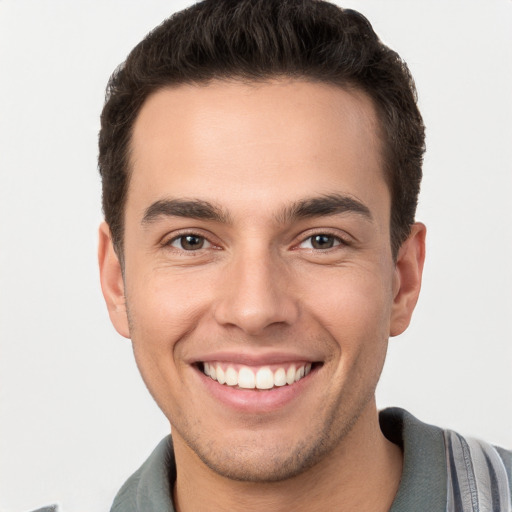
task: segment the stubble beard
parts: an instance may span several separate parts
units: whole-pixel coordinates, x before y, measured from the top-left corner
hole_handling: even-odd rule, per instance
[[[279,443],[275,442],[270,447],[264,435],[259,435],[256,430],[253,437],[239,445],[225,440],[219,443],[216,439],[206,444],[203,435],[192,434],[204,429],[204,425],[189,429],[186,425],[173,426],[173,432],[178,432],[179,436],[201,461],[203,464],[218,475],[234,481],[250,483],[274,483],[292,479],[307,472],[334,454],[357,422],[365,408],[374,396],[374,390],[360,401],[356,408],[338,418],[335,407],[328,418],[323,417],[309,429],[302,439],[291,445],[284,439]]]

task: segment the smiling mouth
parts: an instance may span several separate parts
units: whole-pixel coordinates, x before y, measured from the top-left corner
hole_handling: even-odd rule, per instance
[[[198,365],[199,369],[207,376],[219,383],[230,387],[248,390],[252,389],[261,390],[269,390],[280,387],[289,386],[299,381],[304,378],[314,369],[320,364],[318,363],[301,363],[282,365],[263,366],[256,368],[243,365],[233,365],[228,363],[214,362],[203,362]]]

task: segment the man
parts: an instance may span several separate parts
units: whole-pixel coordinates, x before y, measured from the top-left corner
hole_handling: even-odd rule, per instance
[[[512,456],[508,452],[423,424],[401,409],[376,412],[375,389],[384,362],[388,339],[406,330],[419,294],[425,250],[425,226],[414,221],[424,148],[424,127],[416,105],[413,81],[403,61],[380,42],[366,19],[357,13],[318,1],[207,0],[173,16],[145,38],[111,79],[102,118],[99,163],[102,176],[105,223],[101,226],[99,254],[102,287],[112,322],[120,334],[132,339],[136,360],[147,387],[170,422],[173,436],[165,440],[119,492],[112,509],[116,511],[331,510],[399,511],[422,510],[510,510]]]

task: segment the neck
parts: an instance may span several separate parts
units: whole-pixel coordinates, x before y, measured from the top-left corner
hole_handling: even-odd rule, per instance
[[[201,510],[213,510],[220,512],[243,510],[248,512],[265,510],[273,512],[323,510],[386,512],[390,509],[398,488],[402,470],[402,454],[400,448],[387,440],[380,430],[375,402],[371,402],[351,430],[331,453],[320,462],[300,475],[283,481],[264,483],[234,481],[219,475],[204,465],[178,435],[173,434],[176,463],[178,469],[174,497],[176,512],[189,512]]]

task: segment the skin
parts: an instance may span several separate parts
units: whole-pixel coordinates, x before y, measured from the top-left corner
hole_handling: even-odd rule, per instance
[[[394,262],[390,245],[390,195],[384,179],[377,119],[372,103],[363,93],[305,81],[282,80],[255,84],[220,81],[204,86],[185,85],[156,92],[145,102],[134,125],[132,144],[132,170],[125,212],[124,273],[112,246],[107,224],[101,225],[99,254],[102,288],[113,324],[120,334],[132,339],[135,357],[148,389],[171,423],[178,470],[174,496],[179,511],[206,510],[389,510],[399,483],[402,465],[401,449],[386,440],[379,429],[374,393],[383,366],[389,336],[400,334],[408,325],[419,293],[424,255],[425,227],[416,223]],[[226,406],[213,395],[196,362],[220,352],[264,359],[279,354],[316,362],[315,369],[300,385],[299,391],[279,408],[253,403],[246,409]],[[296,203],[336,193],[365,207],[367,214],[349,209],[328,214],[292,215]],[[208,202],[216,208],[216,218],[173,215],[158,210],[148,217],[152,204],[171,200]],[[183,235],[196,235],[199,249],[185,250]],[[328,247],[313,245],[315,235],[327,235]]]

